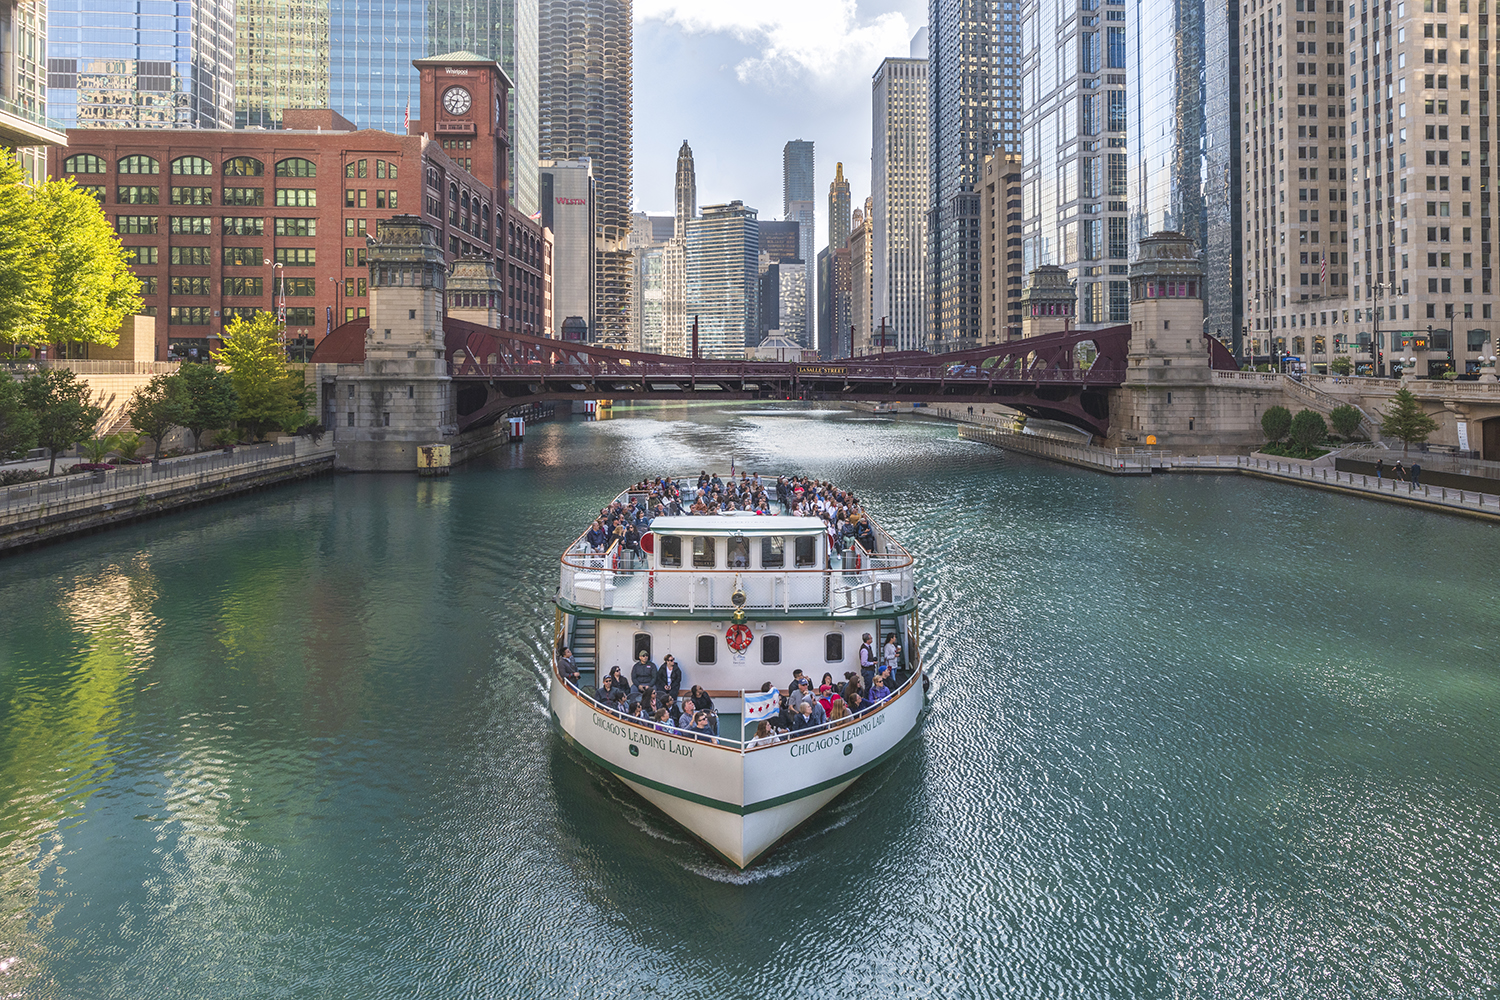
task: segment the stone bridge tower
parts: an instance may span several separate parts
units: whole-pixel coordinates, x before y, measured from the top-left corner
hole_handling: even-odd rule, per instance
[[[1070,329],[1076,324],[1076,289],[1070,281],[1068,271],[1058,266],[1045,265],[1032,271],[1026,288],[1022,293],[1022,338],[1027,338],[1060,332]]]
[[[377,234],[369,248],[369,320],[362,373],[339,376],[337,383],[339,424],[334,431],[338,467],[366,471],[416,471],[418,446],[446,443],[457,435],[457,419],[451,378],[447,371],[443,325],[447,271],[436,228],[416,216],[402,215],[377,222]]]

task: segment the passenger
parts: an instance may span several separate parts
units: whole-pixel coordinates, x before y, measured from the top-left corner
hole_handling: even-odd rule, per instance
[[[630,714],[628,705],[627,694],[624,690],[616,690],[612,692],[613,700],[611,707],[616,712],[622,716],[626,716]]]
[[[841,721],[849,719],[852,714],[850,710],[848,702],[842,697],[836,697],[832,700],[830,709],[827,713],[829,722],[836,725]]]
[[[817,726],[821,726],[827,722],[827,716],[826,711],[818,701],[815,699],[808,702],[804,702],[802,706],[803,713],[810,716],[812,725]]]
[[[657,666],[651,662],[647,650],[641,650],[637,655],[636,663],[632,664],[630,698],[632,706],[638,705],[644,697],[654,689],[657,675]]]
[[[580,675],[570,648],[564,647],[558,660],[558,670],[565,681],[574,687],[578,686]]]
[[[683,700],[682,707],[682,711],[678,719],[678,727],[685,730],[691,728],[695,712],[695,706],[691,698]]]
[[[820,689],[825,686],[831,688],[834,683],[833,677],[831,673],[825,671],[825,672],[820,683]]]
[[[790,729],[795,733],[812,727],[810,703],[805,703],[800,706],[800,709],[793,713],[791,720]]]
[[[596,699],[603,704],[608,705],[612,705],[614,692],[612,686],[613,677],[609,675],[605,675],[602,679],[599,685],[596,689]]]
[[[801,676],[796,680],[796,685],[789,695],[789,705],[792,711],[800,711],[803,704],[816,700],[811,692],[810,680],[805,676]]]
[[[716,709],[712,700],[707,691],[701,685],[695,684],[690,687],[689,695],[697,707],[712,714],[716,714]]]
[[[870,700],[871,704],[876,704],[890,696],[890,689],[886,687],[883,679],[885,674],[877,676],[875,683],[870,692]]]
[[[825,682],[819,689],[817,701],[826,717],[832,710],[834,702],[841,700],[834,690],[831,684]]]
[[[858,688],[846,694],[845,699],[851,714],[856,714],[864,709],[867,705],[862,692]]]
[[[709,715],[705,712],[699,711],[694,714],[691,729],[691,735],[695,738],[709,742],[713,742],[716,736],[709,723]]]
[[[671,714],[669,710],[665,708],[660,708],[654,717],[654,728],[658,731],[666,733],[673,729]]]
[[[669,653],[664,656],[661,666],[657,670],[654,683],[657,689],[665,698],[669,698],[674,703],[679,699],[682,680],[682,672],[673,655]]]
[[[777,741],[769,722],[763,720],[758,725],[753,738],[749,741],[748,746],[752,747],[766,745]]]
[[[894,676],[899,664],[899,650],[895,633],[890,633],[887,638],[883,653],[884,662],[889,675]]]
[[[860,670],[864,677],[864,683],[867,688],[871,685],[875,671],[877,659],[873,644],[873,636],[869,633],[864,633],[862,637],[862,644],[859,651]]]

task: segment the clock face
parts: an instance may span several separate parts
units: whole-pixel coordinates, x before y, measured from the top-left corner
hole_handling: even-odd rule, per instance
[[[470,109],[472,102],[472,98],[468,90],[459,86],[453,86],[446,90],[442,99],[443,106],[450,115],[462,115]]]

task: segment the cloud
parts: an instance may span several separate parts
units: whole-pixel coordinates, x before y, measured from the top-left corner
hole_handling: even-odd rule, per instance
[[[636,20],[659,20],[690,34],[726,34],[759,52],[743,59],[734,68],[739,81],[775,88],[788,86],[810,77],[818,84],[865,83],[884,57],[906,54],[911,30],[902,13],[886,13],[861,21],[853,0],[636,0]]]

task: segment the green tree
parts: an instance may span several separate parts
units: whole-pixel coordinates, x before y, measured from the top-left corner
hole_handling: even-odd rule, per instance
[[[80,440],[90,437],[103,413],[103,408],[93,402],[93,395],[86,384],[77,380],[73,372],[65,369],[46,369],[31,376],[22,383],[23,399],[36,418],[38,425],[37,443],[51,452],[48,475],[54,474],[56,455]]]
[[[202,434],[207,430],[229,427],[235,419],[238,405],[236,389],[231,375],[214,364],[206,363],[183,363],[174,377],[183,394],[184,406],[179,424],[193,432],[195,450],[201,447]]]
[[[1391,407],[1382,413],[1381,434],[1399,439],[1403,442],[1403,456],[1409,453],[1409,444],[1425,442],[1430,434],[1438,429],[1438,422],[1426,414],[1416,396],[1410,390],[1404,388],[1397,390]]]
[[[140,436],[133,432],[122,432],[115,435],[115,451],[122,460],[132,461],[136,459],[140,445]]]
[[[1330,371],[1337,375],[1343,376],[1347,376],[1352,373],[1354,368],[1352,359],[1346,355],[1338,355],[1330,364]]]
[[[1300,449],[1305,455],[1327,438],[1327,426],[1321,414],[1308,409],[1303,409],[1293,418],[1289,430],[1290,443]]]
[[[36,445],[38,426],[35,415],[26,405],[20,384],[5,374],[0,373],[0,459],[19,458]]]
[[[1286,408],[1281,406],[1272,406],[1264,412],[1261,419],[1262,431],[1269,442],[1276,443],[1282,440],[1291,428],[1292,418],[1290,411]]]
[[[42,230],[32,190],[26,182],[24,173],[8,150],[0,150],[0,338],[12,343],[29,340],[35,328],[36,318],[43,310],[43,296],[47,279],[47,265],[41,250],[43,241]]]
[[[126,408],[126,413],[133,427],[155,440],[154,457],[159,459],[164,438],[177,426],[187,426],[189,403],[180,375],[158,374],[144,386],[137,389]]]
[[[140,282],[128,264],[125,251],[96,199],[82,190],[72,179],[50,180],[36,191],[36,204],[43,231],[42,252],[49,265],[47,305],[42,321],[47,339],[52,342],[75,340],[112,346],[118,342],[118,329],[125,318],[141,309]]]
[[[258,439],[271,429],[296,430],[307,420],[304,385],[301,373],[289,370],[281,337],[282,329],[271,314],[261,311],[248,320],[238,316],[224,329],[221,348],[213,357],[228,370],[238,401],[237,419],[253,439]]]
[[[1336,433],[1346,439],[1352,438],[1358,431],[1362,416],[1359,410],[1348,404],[1344,404],[1333,409],[1330,413],[1329,418]]]
[[[91,437],[81,442],[80,447],[88,461],[95,464],[103,463],[108,454],[115,449],[116,437],[112,435],[104,435]]]

